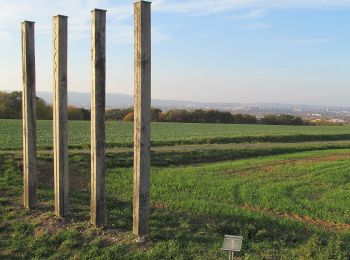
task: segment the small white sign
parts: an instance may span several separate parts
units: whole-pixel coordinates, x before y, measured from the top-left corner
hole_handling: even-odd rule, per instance
[[[224,242],[222,248],[223,251],[238,252],[242,251],[241,250],[242,245],[243,237],[239,236],[225,235],[224,240]]]

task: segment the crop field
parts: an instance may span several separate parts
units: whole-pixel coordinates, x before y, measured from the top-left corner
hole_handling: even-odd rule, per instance
[[[242,251],[235,255],[241,259],[349,259],[350,252],[350,126],[309,127],[287,126],[152,123],[152,134],[153,146],[151,157],[151,194],[150,237],[147,243],[140,245],[136,243],[132,234],[132,191],[133,185],[132,124],[121,122],[107,122],[107,137],[108,147],[106,155],[107,170],[106,181],[107,222],[105,228],[95,228],[89,225],[90,183],[89,122],[70,122],[70,164],[70,193],[71,213],[66,219],[54,217],[53,168],[51,121],[38,121],[38,140],[40,148],[38,154],[38,191],[39,207],[32,211],[22,209],[22,168],[21,141],[21,120],[0,120],[0,259],[56,258],[93,259],[228,259],[227,253],[221,251],[224,234],[240,235],[244,237]]]
[[[350,140],[350,126],[278,126],[256,125],[203,124],[178,123],[152,123],[152,146],[191,144],[229,143],[252,142],[293,142],[316,141]],[[106,122],[106,142],[108,147],[132,147],[133,141],[133,124],[129,122],[113,122]],[[0,120],[0,150],[8,150],[6,149],[19,150],[22,146],[22,124],[21,120]],[[90,137],[90,123],[85,121],[69,121],[69,146],[72,148],[88,148]],[[53,140],[52,121],[38,121],[37,128],[37,144],[39,149],[48,149],[52,147]]]
[[[72,214],[67,221],[53,217],[52,161],[46,157],[42,158],[39,169],[39,208],[32,212],[21,210],[21,182],[20,166],[16,161],[16,157],[2,155],[1,160],[0,191],[1,196],[0,221],[0,257],[15,256],[25,258],[34,257],[41,258],[59,256],[81,258],[93,258],[99,256],[105,259],[226,259],[227,255],[219,250],[224,234],[239,234],[244,236],[243,250],[239,255],[250,259],[273,258],[292,259],[296,257],[326,259],[346,258],[350,253],[350,192],[349,171],[350,149],[340,150],[317,151],[192,166],[170,167],[153,167],[151,181],[151,232],[150,241],[147,245],[139,246],[134,243],[130,232],[132,223],[132,168],[114,167],[110,161],[107,176],[107,225],[104,230],[91,228],[88,224],[89,208],[89,160],[79,155],[72,155],[71,175]]]

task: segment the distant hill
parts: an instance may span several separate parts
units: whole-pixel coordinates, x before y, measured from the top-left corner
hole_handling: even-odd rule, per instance
[[[225,103],[185,101],[179,100],[172,100],[152,99],[152,106],[159,108],[165,111],[172,109],[184,109],[188,110],[199,109],[214,109],[222,111],[228,111],[235,113],[251,114],[259,117],[268,114],[289,114],[310,119],[318,119],[322,118],[343,120],[349,122],[350,120],[350,107],[333,107],[323,106],[303,105],[299,105],[275,103],[250,103],[246,104],[238,103]],[[106,96],[106,108],[125,108],[133,106],[133,96],[124,94],[108,93]],[[73,92],[69,92],[68,97],[68,104],[78,107],[90,108],[90,93]],[[37,91],[37,96],[43,98],[47,103],[52,104],[52,92]]]
[[[195,102],[191,101],[182,101],[168,100],[152,99],[152,106],[165,109],[183,108],[188,109],[193,108],[202,107],[202,103]],[[133,96],[124,94],[108,93],[106,96],[106,108],[123,108],[133,106]],[[90,107],[90,93],[74,92],[68,92],[68,103],[74,106],[88,108]],[[52,92],[48,92],[38,91],[37,96],[44,99],[47,103],[52,104]]]

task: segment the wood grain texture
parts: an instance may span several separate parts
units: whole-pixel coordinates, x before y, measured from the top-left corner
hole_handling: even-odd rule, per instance
[[[54,66],[53,64],[54,85],[53,94],[54,92],[53,107],[54,155],[54,180],[55,202],[55,214],[59,217],[63,217],[69,213],[69,179],[68,156],[68,122],[67,99],[67,23],[68,17],[59,15],[54,17],[53,18],[53,58]]]
[[[150,175],[150,137],[151,131],[150,127],[151,111],[151,2],[141,1],[134,4],[134,38],[135,36],[134,51],[135,55],[134,60],[134,137],[134,181],[133,204],[133,233],[138,236],[140,243],[149,234],[149,197]]]
[[[36,88],[35,55],[34,22],[25,21],[21,24],[22,42],[22,78],[23,82],[22,103],[23,129],[23,159],[24,203],[24,207],[30,209],[36,207],[37,203],[37,180],[36,173],[37,175],[36,140]]]
[[[104,10],[94,9],[91,14],[91,51],[92,73],[91,113],[91,197],[90,222],[95,226],[102,226],[105,222],[105,212],[106,208],[105,203],[105,176],[106,172],[105,153],[105,89],[106,67],[106,61],[105,52],[106,46],[105,42],[106,28],[106,11]]]

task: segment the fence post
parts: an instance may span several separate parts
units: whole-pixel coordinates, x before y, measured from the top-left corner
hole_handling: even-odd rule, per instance
[[[37,172],[36,143],[36,87],[35,64],[35,50],[34,27],[34,22],[25,21],[21,24],[22,42],[22,75],[23,81],[22,104],[23,130],[23,170],[24,192],[24,207],[28,209],[34,208],[37,204],[37,180],[36,176]]]
[[[68,123],[67,100],[67,22],[68,18],[65,16],[59,15],[53,17],[53,57],[54,67],[53,65],[54,85],[53,112],[54,140],[54,180],[55,202],[55,214],[59,217],[63,217],[69,213],[69,180],[68,157]]]
[[[143,242],[146,238],[149,232],[149,197],[150,175],[150,139],[151,131],[150,127],[151,99],[151,3],[146,1],[139,1],[134,4],[134,34],[135,39],[134,48],[134,134],[134,181],[133,204],[133,233],[138,236],[138,241]]]
[[[91,222],[94,226],[102,226],[105,222],[105,175],[106,171],[105,158],[105,74],[106,76],[105,47],[106,21],[106,11],[104,10],[94,9],[91,14],[91,50],[92,72],[91,114],[91,206],[90,210]]]

